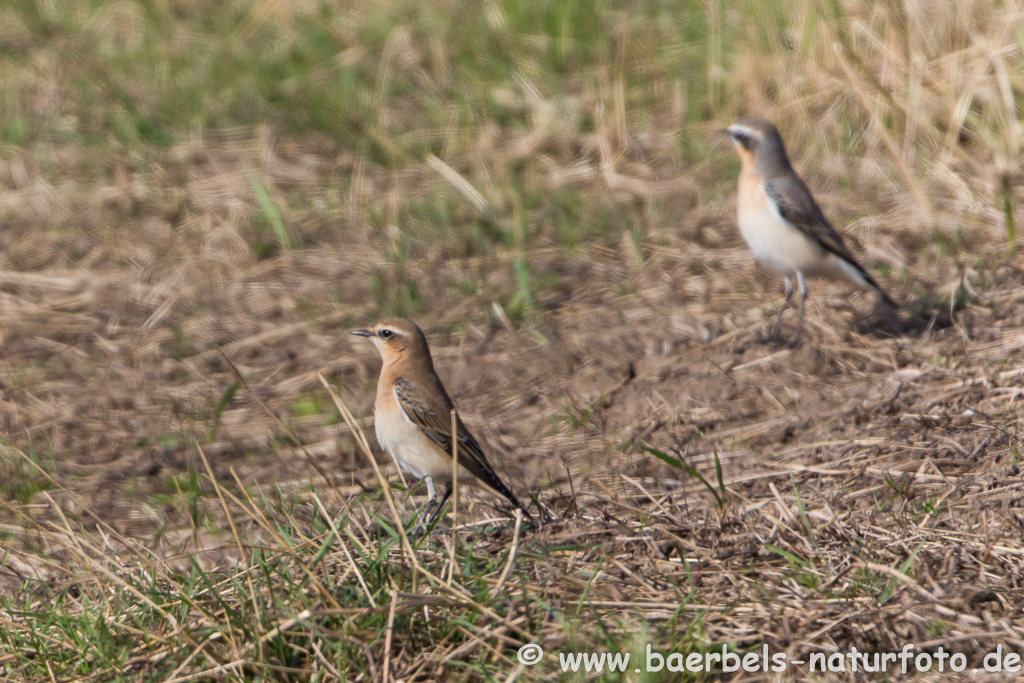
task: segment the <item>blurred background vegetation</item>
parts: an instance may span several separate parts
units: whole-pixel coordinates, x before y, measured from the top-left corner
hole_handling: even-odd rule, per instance
[[[325,239],[306,223],[328,223],[336,230],[371,230],[380,252],[399,267],[371,288],[384,307],[411,313],[420,294],[400,266],[435,244],[450,258],[551,245],[572,249],[595,238],[617,248],[627,233],[637,258],[692,207],[729,200],[737,162],[714,130],[743,114],[759,114],[777,121],[812,186],[850,192],[836,208],[841,223],[864,214],[897,218],[908,235],[976,228],[996,242],[1012,232],[1018,189],[1020,130],[1017,112],[1022,90],[1021,23],[1013,2],[880,2],[828,0],[783,2],[594,2],[568,0],[301,2],[98,1],[15,0],[0,10],[0,130],[4,144],[0,182],[15,190],[36,176],[61,196],[57,206],[36,206],[34,229],[98,228],[117,236],[151,212],[174,225],[193,209],[180,191],[189,179],[184,150],[231,143],[252,168],[248,178],[249,225],[237,227],[257,258]],[[102,226],[78,226],[82,212],[73,191],[119,174],[128,174],[130,209],[105,218]],[[318,160],[284,178],[264,178],[273,159],[245,156],[261,140],[278,150],[293,141]],[[544,278],[519,265],[504,296],[524,307],[527,288],[545,287]],[[27,219],[9,200],[0,209],[11,224]],[[51,259],[73,260],[84,255],[66,248]]]

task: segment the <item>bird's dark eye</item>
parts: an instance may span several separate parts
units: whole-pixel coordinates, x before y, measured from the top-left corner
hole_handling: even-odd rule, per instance
[[[392,338],[393,334],[392,330],[386,328],[381,330],[379,334],[381,338],[386,340]]]
[[[745,149],[749,151],[753,145],[753,138],[749,135],[743,133],[739,133],[735,136],[738,143]]]

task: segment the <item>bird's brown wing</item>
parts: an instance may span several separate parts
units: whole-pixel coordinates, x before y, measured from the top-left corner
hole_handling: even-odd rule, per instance
[[[892,307],[896,305],[867,271],[862,267],[846,245],[840,235],[824,215],[807,187],[797,175],[793,174],[764,181],[764,190],[770,199],[775,202],[782,217],[791,224],[824,248],[856,268],[864,278]]]
[[[395,383],[395,395],[400,405],[411,421],[448,454],[452,453],[451,412],[453,405],[439,382],[428,392],[419,392],[413,383],[400,378]],[[485,484],[504,496],[514,505],[525,510],[511,490],[505,485],[491,466],[478,442],[465,426],[460,418],[456,415],[456,423],[459,463]],[[424,393],[435,397],[433,401],[426,400]]]

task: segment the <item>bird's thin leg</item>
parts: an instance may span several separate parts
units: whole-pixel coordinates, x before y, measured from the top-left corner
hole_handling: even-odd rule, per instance
[[[437,494],[433,479],[433,477],[428,475],[429,476],[423,477],[427,487],[428,496],[428,500],[416,529],[416,533],[421,529],[428,518],[432,509],[433,509],[437,499]]]
[[[444,505],[452,493],[452,486],[447,486],[443,495],[437,505],[433,515],[425,522],[428,530],[442,511]]]
[[[770,333],[766,339],[766,341],[772,341],[776,338],[781,322],[783,314],[789,305],[790,299],[793,293],[793,284],[791,279],[787,274],[785,277],[785,298],[777,316],[775,323]]]
[[[794,347],[798,345],[802,330],[807,294],[807,286],[802,272],[798,272],[797,275],[799,295],[800,295],[800,303],[798,319],[795,335],[790,345]]]

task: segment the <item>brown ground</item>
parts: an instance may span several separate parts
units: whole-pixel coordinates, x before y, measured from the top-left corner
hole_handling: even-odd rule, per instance
[[[596,241],[573,252],[540,245],[527,253],[533,274],[558,283],[538,296],[531,322],[513,323],[486,290],[468,294],[454,286],[468,273],[507,290],[512,252],[449,259],[441,246],[418,242],[403,269],[423,295],[418,320],[427,330],[440,372],[462,413],[515,490],[538,497],[561,519],[529,540],[539,549],[566,539],[595,538],[656,518],[649,541],[616,540],[622,580],[593,595],[613,607],[617,596],[650,619],[666,619],[662,578],[689,557],[705,604],[751,611],[741,618],[716,612],[706,620],[708,642],[766,640],[790,648],[805,638],[891,650],[900,637],[926,643],[933,634],[991,633],[1019,621],[1022,487],[1016,411],[1024,374],[1019,355],[1024,303],[1019,259],[975,256],[995,246],[981,229],[939,246],[884,214],[854,233],[865,249],[914,275],[885,281],[904,307],[912,335],[891,339],[866,298],[822,282],[813,284],[804,343],[794,351],[758,343],[782,297],[779,278],[758,268],[737,239],[728,187],[719,202],[706,205],[668,191],[661,200],[679,216],[669,228],[647,234],[640,268],[625,236],[621,248]],[[72,512],[86,504],[112,526],[142,539],[187,526],[172,476],[185,477],[197,438],[225,482],[233,469],[246,484],[322,482],[254,395],[293,427],[306,449],[349,494],[374,480],[315,377],[320,370],[343,386],[343,397],[369,427],[378,361],[372,346],[346,332],[381,315],[370,283],[397,277],[383,236],[317,202],[288,216],[305,248],[258,260],[249,249],[251,190],[242,161],[260,168],[280,191],[294,186],[318,196],[308,176],[351,173],[349,162],[261,141],[253,151],[175,149],[165,171],[181,179],[181,191],[152,198],[128,166],[114,165],[108,186],[81,189],[64,201],[75,167],[55,186],[13,162],[0,169],[7,215],[2,253],[2,416],[5,432],[73,494]],[[801,572],[768,546],[816,558],[809,573],[833,590],[854,591],[864,572],[877,579],[851,611],[794,582]],[[639,450],[641,441],[680,457],[714,483],[713,451],[720,455],[728,503],[719,510],[700,482]],[[879,585],[916,550],[917,558],[899,575],[904,597],[878,608]],[[8,498],[37,476],[13,455],[3,464]],[[247,377],[213,429],[217,404],[233,380],[221,352]],[[947,299],[959,285],[971,304],[950,319]],[[384,175],[366,180],[365,193],[387,192]],[[771,602],[749,602],[763,580],[770,586]],[[883,617],[902,621],[881,635],[870,625]],[[48,504],[37,494],[24,509],[40,513]],[[69,222],[67,229],[51,228],[55,211]],[[752,562],[760,568],[750,584],[743,573]]]
[[[804,345],[792,351],[758,343],[782,298],[779,278],[758,268],[738,240],[729,203],[697,207],[668,191],[665,204],[683,214],[676,227],[645,246],[646,265],[637,268],[625,236],[621,250],[594,243],[571,254],[551,246],[529,252],[532,273],[559,283],[537,301],[533,324],[514,325],[486,294],[463,296],[451,288],[466,273],[490,272],[489,280],[508,278],[508,253],[448,261],[439,247],[419,243],[405,270],[424,298],[417,320],[429,333],[439,370],[466,418],[490,445],[501,470],[522,489],[564,478],[566,467],[586,476],[625,456],[638,477],[665,469],[627,444],[640,440],[683,453],[698,467],[715,446],[733,477],[756,461],[826,462],[866,447],[871,458],[929,448],[934,459],[969,453],[987,436],[988,455],[1008,449],[1007,437],[977,423],[1000,416],[1014,397],[993,373],[1014,369],[1017,269],[1012,261],[967,274],[965,283],[976,300],[950,327],[948,311],[912,298],[938,282],[948,296],[951,258],[927,260],[931,247],[896,231],[878,237],[868,254],[883,254],[916,274],[895,296],[910,301],[904,313],[914,335],[934,316],[925,335],[888,340],[884,324],[871,317],[872,300],[824,283],[813,283]],[[381,258],[380,238],[365,230],[338,229],[338,216],[321,205],[288,217],[308,248],[258,261],[249,250],[251,191],[245,168],[262,160],[269,180],[283,190],[309,188],[319,174],[347,174],[346,160],[318,157],[318,148],[280,148],[263,139],[256,155],[233,148],[176,150],[167,174],[185,178],[180,191],[152,198],[129,167],[115,162],[112,183],[61,200],[74,168],[55,187],[13,162],[5,168],[7,213],[19,217],[4,229],[3,275],[4,426],[16,444],[32,449],[63,483],[103,509],[126,511],[155,493],[172,493],[166,476],[185,472],[188,436],[203,442],[221,474],[233,467],[250,483],[311,477],[307,462],[287,447],[283,431],[244,388],[237,392],[212,433],[216,405],[233,379],[219,352],[231,359],[258,395],[288,421],[327,471],[366,473],[343,424],[324,424],[332,411],[314,375],[320,370],[340,382],[357,412],[370,419],[377,362],[373,347],[345,332],[382,314],[370,291],[370,275],[387,284],[394,266]],[[306,398],[323,407],[312,414],[290,417],[296,401]],[[69,220],[68,230],[51,229],[55,204]],[[569,414],[588,414],[574,430]],[[795,314],[791,313],[783,332],[791,335]],[[987,280],[982,292],[970,277]]]
[[[533,323],[514,325],[486,294],[461,295],[451,287],[465,273],[487,272],[491,281],[508,279],[509,253],[448,261],[439,247],[421,243],[405,268],[424,298],[417,322],[427,329],[441,373],[460,408],[493,449],[500,468],[521,488],[534,488],[570,469],[585,476],[624,456],[639,475],[663,470],[627,444],[639,440],[681,452],[699,466],[716,444],[731,475],[768,458],[830,461],[871,437],[885,453],[912,438],[919,450],[937,427],[961,446],[940,439],[933,457],[945,457],[989,436],[987,450],[1009,447],[1005,437],[972,426],[1013,400],[994,373],[1014,369],[1017,263],[986,264],[982,292],[967,272],[965,283],[975,299],[950,327],[948,311],[913,298],[933,286],[949,276],[953,261],[907,257],[930,249],[901,233],[880,234],[870,253],[884,253],[916,274],[895,296],[904,299],[913,336],[931,321],[925,334],[892,340],[871,312],[872,301],[826,283],[812,283],[804,345],[793,351],[758,343],[781,300],[781,279],[756,267],[738,240],[729,203],[695,207],[666,194],[682,215],[676,227],[645,246],[645,266],[637,268],[625,237],[621,250],[594,243],[570,254],[551,246],[528,253],[536,277],[556,276],[558,285],[537,300]],[[324,425],[332,411],[315,377],[318,370],[337,380],[369,425],[378,362],[371,346],[345,332],[382,314],[368,283],[371,275],[386,283],[395,266],[381,258],[380,238],[364,230],[338,229],[335,215],[321,205],[288,217],[308,248],[257,261],[248,247],[251,200],[244,153],[191,148],[177,151],[172,173],[188,178],[179,193],[151,199],[130,169],[116,164],[113,183],[77,195],[60,207],[73,226],[46,230],[65,186],[16,176],[18,161],[7,165],[6,209],[20,218],[5,225],[3,260],[3,425],[15,443],[34,452],[65,485],[104,508],[122,510],[168,489],[167,476],[185,472],[188,436],[205,443],[222,475],[234,467],[247,483],[310,477],[309,465],[283,444],[285,434],[245,389],[238,391],[212,434],[216,405],[233,379],[219,353],[223,352],[246,377],[252,389],[295,428],[308,449],[330,473],[365,472],[343,424]],[[330,165],[312,149],[261,149],[269,179],[286,189]],[[314,413],[292,418],[296,400],[323,403]],[[947,417],[959,419],[969,406],[977,415],[949,430]],[[589,414],[574,430],[568,414]],[[348,173],[344,158],[326,172]],[[791,334],[796,315],[790,312],[783,334]]]

